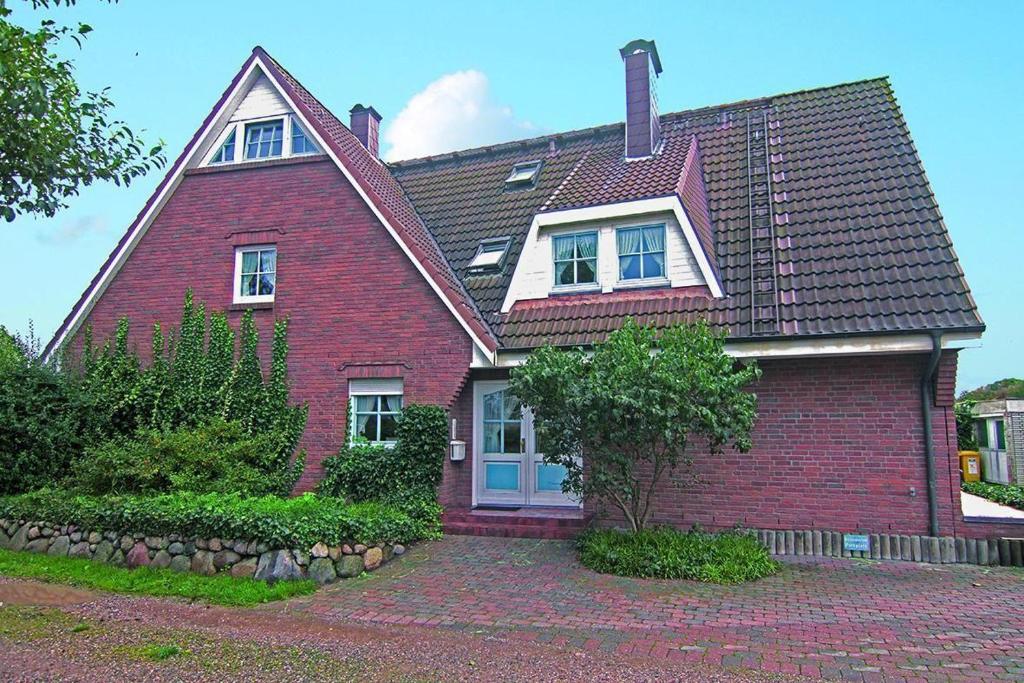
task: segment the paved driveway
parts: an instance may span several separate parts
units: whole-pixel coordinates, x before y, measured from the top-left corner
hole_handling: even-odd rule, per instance
[[[679,581],[632,580],[595,574],[577,564],[571,546],[566,542],[450,536],[439,542],[417,545],[406,557],[365,578],[339,583],[308,598],[291,601],[285,609],[311,613],[324,620],[426,625],[472,632],[498,632],[511,639],[647,656],[657,660],[678,660],[847,680],[1024,680],[1024,572],[1013,569],[848,560],[803,559],[786,563],[779,575],[749,585],[727,587]]]

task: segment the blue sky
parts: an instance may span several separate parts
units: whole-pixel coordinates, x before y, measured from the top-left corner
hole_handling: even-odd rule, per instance
[[[27,1],[16,8],[15,20],[34,24],[44,16],[91,23],[95,30],[82,51],[73,50],[81,82],[92,89],[110,85],[120,116],[151,139],[163,138],[175,157],[256,43],[262,45],[342,118],[353,103],[372,104],[383,116],[383,148],[395,158],[440,150],[421,145],[460,147],[622,120],[622,66],[616,49],[634,37],[655,38],[665,70],[658,86],[661,111],[671,111],[889,74],[988,328],[983,347],[961,354],[960,390],[1007,376],[1024,376],[1024,318],[1021,314],[1024,196],[1024,134],[1024,58],[1018,33],[1024,21],[1024,3],[912,2],[730,2],[517,2],[234,3],[122,1],[117,5],[81,0],[78,8],[34,12]],[[7,263],[0,271],[0,324],[23,332],[32,318],[38,335],[48,339],[160,179],[155,174],[126,189],[103,185],[85,188],[68,210],[49,220],[22,219],[0,226],[0,247]]]

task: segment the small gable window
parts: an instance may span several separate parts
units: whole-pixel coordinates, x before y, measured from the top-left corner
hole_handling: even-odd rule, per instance
[[[235,303],[253,303],[273,301],[276,288],[276,276],[277,254],[275,246],[267,245],[240,248],[236,250],[235,271]]]
[[[510,242],[509,238],[501,238],[481,241],[476,254],[467,266],[470,273],[477,273],[500,270]]]
[[[245,140],[246,144],[245,159],[262,159],[282,156],[284,129],[283,118],[270,121],[247,124],[245,128]]]
[[[292,118],[291,123],[291,153],[296,155],[303,154],[314,154],[319,152],[318,148],[314,144],[305,133],[296,121]]]
[[[553,237],[555,282],[555,287],[568,287],[576,285],[592,285],[597,283],[597,252],[598,236],[596,232],[585,232]]]
[[[505,181],[507,187],[514,189],[533,187],[536,183],[542,164],[541,160],[515,164],[510,174]]]
[[[638,228],[618,229],[616,234],[619,262],[619,280],[665,279],[665,226],[653,226]]]
[[[210,161],[211,164],[229,163],[234,161],[235,156],[236,138],[236,133],[233,129],[218,151]]]

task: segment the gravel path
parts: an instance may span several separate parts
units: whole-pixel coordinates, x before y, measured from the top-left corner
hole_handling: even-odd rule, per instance
[[[778,681],[795,679],[750,671],[725,669],[680,663],[652,662],[647,658],[514,641],[493,634],[460,632],[417,626],[327,623],[308,614],[277,612],[269,605],[256,610],[213,607],[179,601],[117,596],[25,581],[0,579],[0,678],[5,681],[109,681],[129,677],[153,681],[264,680],[287,681],[372,679],[386,681]],[[177,648],[179,652],[158,660],[160,646]]]

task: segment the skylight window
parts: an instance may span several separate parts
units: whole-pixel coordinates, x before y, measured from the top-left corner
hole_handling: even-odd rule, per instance
[[[235,147],[236,133],[233,129],[232,131],[218,151],[210,161],[211,164],[228,163],[234,161],[235,153]]]
[[[477,253],[468,265],[469,272],[483,272],[500,269],[507,251],[510,242],[509,238],[494,239],[485,240],[480,243]]]
[[[517,188],[531,186],[535,184],[542,165],[542,161],[533,161],[517,164],[513,167],[512,171],[505,181],[506,185],[512,187]]]

